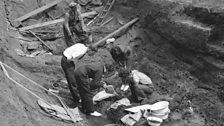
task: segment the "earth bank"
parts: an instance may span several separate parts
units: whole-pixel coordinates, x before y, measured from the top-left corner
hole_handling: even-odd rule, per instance
[[[131,28],[127,30],[127,33],[121,36],[116,36],[116,43],[124,44],[128,44],[132,46],[135,54],[133,68],[142,71],[152,78],[157,91],[150,96],[148,103],[153,103],[160,100],[168,100],[170,103],[171,113],[169,119],[162,124],[164,126],[201,126],[222,125],[224,122],[223,114],[224,110],[223,103],[223,88],[222,84],[224,79],[223,64],[223,42],[222,33],[223,29],[222,25],[223,13],[222,6],[224,1],[220,0],[205,0],[201,1],[197,0],[184,1],[180,0],[168,0],[164,1],[160,0],[135,0],[131,1],[123,0],[116,2],[111,15],[124,22],[128,21],[136,16],[140,16],[140,21]],[[16,54],[15,49],[22,49],[20,41],[12,37],[18,34],[17,32],[10,30],[13,19],[21,16],[28,12],[41,6],[49,1],[39,1],[31,2],[27,0],[21,1],[0,1],[1,16],[0,20],[1,32],[1,61],[9,65],[40,84],[46,86],[50,86],[59,81],[65,79],[60,66],[60,55],[65,46],[62,38],[52,41],[46,41],[56,49],[54,53],[59,55],[41,55],[34,58],[22,57]],[[43,115],[43,113],[36,104],[36,100],[31,96],[15,85],[5,77],[1,70],[1,84],[2,86],[0,95],[1,103],[1,124],[10,125],[72,125],[55,120]],[[76,64],[97,62],[100,63],[112,63],[113,61],[110,55],[106,49],[102,48],[92,57],[85,56],[81,63]],[[96,41],[120,26],[119,21],[115,20],[106,25],[102,29],[98,29],[93,34]],[[65,1],[47,12],[52,14],[55,17],[59,17],[66,11],[69,1]],[[191,100],[196,114],[192,117],[187,117],[184,115],[187,100]],[[102,125],[110,123],[104,119],[100,120],[87,117],[85,119],[87,125]],[[24,22],[23,25],[28,25],[49,19],[40,14]],[[103,101],[98,107],[99,111],[104,113],[111,102],[107,101]],[[109,82],[119,86],[122,82],[117,78]],[[61,29],[61,24],[55,26],[49,27],[50,30]],[[72,104],[72,100],[68,100],[68,104]],[[115,119],[111,121],[117,122],[120,119]],[[111,120],[110,114],[107,115]],[[138,125],[143,125],[142,122]]]

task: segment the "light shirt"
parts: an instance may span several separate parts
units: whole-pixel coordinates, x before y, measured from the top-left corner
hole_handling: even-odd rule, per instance
[[[87,51],[88,50],[88,46],[87,48],[84,44],[80,43],[77,43],[73,45],[66,49],[65,50],[63,53],[65,57],[69,60],[73,59],[77,59],[84,55]]]
[[[131,73],[134,81],[139,84],[140,82],[142,84],[153,85],[153,84],[150,78],[145,74],[137,70],[132,70]]]

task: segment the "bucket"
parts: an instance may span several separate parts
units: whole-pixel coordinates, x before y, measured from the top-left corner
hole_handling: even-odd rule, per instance
[[[160,124],[161,124],[163,120],[159,118],[155,117],[149,117],[148,116],[147,121],[150,126],[160,126]]]

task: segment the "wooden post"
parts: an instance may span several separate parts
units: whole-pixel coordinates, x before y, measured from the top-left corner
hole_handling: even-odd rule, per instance
[[[118,29],[115,31],[111,33],[99,41],[93,44],[96,46],[105,41],[109,38],[110,38],[124,29],[128,27],[133,24],[139,20],[139,18],[136,18],[132,20]]]
[[[21,22],[27,19],[32,16],[37,14],[45,10],[54,6],[63,0],[56,0],[52,2],[47,4],[47,5],[41,7],[35,10],[30,12],[31,13],[25,14],[25,15],[20,17],[14,20],[20,22]]]

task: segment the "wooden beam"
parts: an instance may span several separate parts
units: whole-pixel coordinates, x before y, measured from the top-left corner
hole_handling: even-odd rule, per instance
[[[99,41],[93,44],[96,46],[103,42],[112,37],[121,31],[133,24],[139,20],[139,18],[136,18],[132,20],[118,29],[115,31],[111,33]]]
[[[42,27],[55,24],[58,23],[60,23],[64,21],[64,19],[62,18],[60,19],[59,19],[51,21],[40,23],[28,26],[23,27],[19,29],[19,31],[23,31],[28,30],[35,28]]]
[[[108,23],[112,20],[113,20],[113,17],[112,17],[106,21],[102,24],[99,26],[101,27]]]
[[[31,13],[25,14],[25,15],[20,17],[14,20],[17,21],[22,22],[23,21],[34,15],[35,15],[45,10],[54,6],[63,0],[56,0],[52,2],[47,4],[47,5],[41,7],[37,9],[30,12]]]
[[[62,18],[60,19],[59,19],[51,21],[40,23],[28,26],[23,27],[18,30],[21,31],[30,30],[30,29],[42,27],[54,24],[64,22],[64,19]],[[91,15],[95,15],[98,13],[96,11],[93,11],[89,12],[81,14],[82,18],[83,18],[87,17]]]
[[[82,13],[81,16],[83,18],[90,16],[91,16],[97,15],[97,12],[95,11],[89,11],[91,12]]]
[[[34,35],[37,39],[49,49],[49,51],[52,51],[51,47],[50,47],[41,39],[34,33],[31,31],[29,31],[30,33]]]

